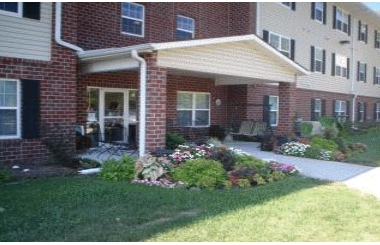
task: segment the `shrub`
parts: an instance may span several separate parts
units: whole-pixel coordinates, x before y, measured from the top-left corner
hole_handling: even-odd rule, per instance
[[[210,159],[220,162],[225,170],[228,171],[232,170],[233,167],[236,161],[237,156],[234,152],[234,151],[228,149],[218,148],[221,149],[213,153],[210,157]]]
[[[293,174],[298,172],[297,168],[293,165],[283,163],[273,162],[269,162],[268,167],[271,171],[279,171],[285,174]]]
[[[267,182],[271,182],[283,179],[287,176],[282,172],[280,171],[274,171],[268,175],[266,179]]]
[[[239,187],[244,188],[250,188],[251,186],[250,181],[246,179],[240,179],[239,182]]]
[[[10,182],[13,178],[12,172],[9,170],[5,168],[0,168],[0,183],[5,183]]]
[[[253,176],[257,174],[257,171],[254,170],[249,168],[242,168],[240,169],[234,170],[230,172],[229,171],[229,176],[233,176],[233,178],[236,178],[240,180],[242,179],[246,179],[250,181],[251,182],[253,182]]]
[[[318,149],[314,147],[310,147],[306,149],[305,153],[305,157],[308,158],[314,159],[318,159],[319,153],[320,153],[320,149]]]
[[[335,118],[331,117],[323,116],[319,119],[320,124],[321,122],[322,127],[325,127],[323,128],[328,129],[334,126],[335,124]]]
[[[165,157],[155,157],[149,154],[145,156],[138,159],[138,160],[135,164],[135,179],[147,179],[152,181],[156,181],[157,179],[161,177],[165,174],[172,171],[172,165],[169,160]]]
[[[334,159],[337,161],[341,162],[345,160],[345,156],[344,153],[343,153],[340,151],[336,151],[334,155]]]
[[[181,145],[185,144],[186,140],[184,137],[178,134],[174,133],[167,133],[166,136],[166,148],[169,149],[173,150],[177,148],[180,144]]]
[[[367,147],[365,144],[361,143],[352,143],[348,145],[348,147],[350,150],[355,152],[362,153],[366,151]]]
[[[324,160],[328,161],[333,160],[333,152],[327,150],[321,149],[323,150],[320,150],[318,157],[318,159],[323,160]]]
[[[307,148],[311,146],[297,142],[290,142],[284,144],[279,148],[279,152],[285,155],[303,157]]]
[[[102,166],[100,173],[100,178],[105,179],[103,180],[117,181],[121,181],[125,180],[129,181],[134,178],[135,172],[135,165],[136,159],[130,156],[126,156],[119,160],[115,160],[113,159],[105,161]]]
[[[169,158],[174,165],[177,165],[182,163],[186,161],[187,160],[201,158],[209,158],[215,151],[215,147],[212,145],[202,145],[198,146],[184,145],[179,145],[175,150],[175,152],[169,156]]]
[[[316,136],[311,139],[310,145],[314,148],[321,150],[332,151],[330,152],[334,153],[338,150],[338,146],[333,140],[322,138],[324,137],[318,136]]]
[[[338,146],[338,150],[344,153],[345,151],[346,153],[347,148],[348,144],[347,146],[347,141],[342,137],[338,137],[334,139],[334,141]]]
[[[231,181],[229,180],[225,180],[223,183],[223,187],[226,189],[228,189],[232,188],[233,185]]]
[[[209,188],[211,182],[215,186],[224,182],[227,178],[226,172],[223,167],[221,163],[213,160],[199,159],[195,159],[187,161],[179,166],[173,170],[173,180],[185,182],[190,186],[205,187]]]
[[[310,136],[312,132],[313,128],[313,125],[311,123],[303,122],[302,121],[300,129],[301,131],[301,135],[304,136]]]
[[[243,167],[256,169],[256,170],[265,168],[267,167],[267,163],[264,161],[260,159],[254,157],[250,155],[242,154],[236,156],[236,167],[238,168]]]

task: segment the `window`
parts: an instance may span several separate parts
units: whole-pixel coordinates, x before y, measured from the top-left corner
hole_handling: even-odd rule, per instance
[[[269,33],[269,44],[280,51],[281,53],[290,58],[291,56],[291,41],[289,38],[279,35],[273,33]]]
[[[282,5],[285,6],[290,9],[295,10],[296,8],[296,3],[294,2],[281,2]]]
[[[347,115],[346,112],[347,108],[346,101],[336,100],[334,102],[334,115],[340,123],[341,122],[345,122],[346,120]]]
[[[10,15],[11,16],[27,18],[31,19],[40,20],[40,2],[23,2],[25,3],[17,2],[0,2],[0,14]]]
[[[12,2],[0,2],[0,13],[3,13],[16,16],[21,16],[22,10],[22,3]]]
[[[333,54],[333,64],[335,64],[333,70],[333,74],[334,72],[335,76],[347,77],[348,79],[348,60],[346,57],[336,54],[338,55]]]
[[[334,6],[334,19],[333,28],[341,31],[350,35],[350,15],[344,11],[340,9],[336,8],[336,6]]]
[[[271,126],[277,126],[278,124],[278,110],[279,108],[278,103],[278,96],[269,96],[269,103],[270,107],[269,114],[269,122]]]
[[[375,48],[378,48],[379,50],[380,46],[380,34],[376,29],[375,32],[374,36],[375,40]]]
[[[363,102],[359,102],[358,105],[358,120],[359,122],[363,122],[365,119],[365,103]]]
[[[380,102],[376,102],[378,103],[375,103],[374,108],[374,114],[375,112],[374,118],[376,122],[380,122]]]
[[[208,93],[179,92],[177,94],[177,104],[178,122],[178,126],[204,127],[208,127],[210,123],[210,94]]]
[[[314,2],[316,3],[312,3],[312,19],[314,19],[324,24],[326,23],[326,13],[325,15],[326,9],[326,3],[322,2]]]
[[[320,117],[323,116],[324,112],[323,113],[324,108],[323,110],[324,101],[321,100],[321,99],[315,98],[317,99],[312,99],[311,104],[312,102],[311,109],[311,119],[312,121],[316,121],[319,120]]]
[[[17,80],[10,80],[0,80],[0,139],[13,138],[20,138],[20,90],[19,88],[21,83]]]
[[[311,71],[316,72],[323,73],[324,75],[325,71],[325,50],[322,49],[322,48],[311,46]]]
[[[374,81],[373,83],[375,84],[379,84],[380,86],[380,67],[374,67]]]
[[[145,10],[143,5],[131,3],[122,3],[122,32],[130,35],[143,37],[144,35],[144,26]]]
[[[359,20],[358,29],[358,40],[367,43],[368,31],[368,25],[365,24],[360,21]]]
[[[177,25],[176,34],[177,38],[183,40],[190,39],[194,38],[194,19],[179,15],[177,17]]]
[[[366,81],[366,66],[368,66],[364,63],[362,63],[358,61],[357,67],[358,65],[357,77],[357,81],[367,82]]]

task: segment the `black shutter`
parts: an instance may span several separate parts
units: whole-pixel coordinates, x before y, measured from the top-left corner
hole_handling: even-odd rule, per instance
[[[364,103],[364,110],[363,117],[363,121],[366,121],[366,102],[362,102]]]
[[[377,84],[376,73],[376,67],[374,67],[373,70],[373,84]]]
[[[321,115],[324,116],[326,115],[326,101],[327,100],[323,99],[321,101],[322,106],[321,111]]]
[[[346,116],[348,122],[350,119],[350,101],[346,101]]]
[[[336,117],[335,111],[336,113],[336,107],[335,109],[336,101],[338,100],[334,99],[333,101],[332,112],[333,117]]]
[[[332,67],[331,74],[333,76],[335,76],[335,53],[332,53],[332,65],[331,69]]]
[[[269,32],[267,30],[263,30],[263,40],[268,43],[269,41]]]
[[[313,73],[315,71],[314,66],[315,68],[315,50],[314,46],[311,46],[311,58],[310,69]]]
[[[263,122],[266,122],[269,126],[270,124],[270,112],[269,97],[268,95],[264,95],[263,98]]]
[[[294,12],[296,9],[296,2],[291,2],[291,8]]]
[[[361,22],[359,19],[358,26],[358,39],[360,42],[361,38]]]
[[[360,119],[360,107],[361,103],[360,102],[356,103],[358,104],[357,108],[358,106],[357,111],[357,120],[359,123]]]
[[[350,37],[351,33],[351,15],[348,15],[348,33],[347,33]]]
[[[357,81],[361,80],[360,79],[360,63],[358,60],[357,65]]]
[[[21,112],[22,122],[22,138],[28,139],[35,138],[39,138],[40,122],[40,82],[33,80],[21,80],[21,84],[22,94],[21,98],[22,102]]]
[[[367,45],[368,39],[368,25],[366,25],[366,29],[365,38],[365,42]]]
[[[326,24],[327,16],[327,3],[325,2],[323,2],[323,24],[325,25]]]
[[[351,78],[350,77],[350,60],[351,59],[347,58],[347,79]]]
[[[293,39],[291,39],[291,57],[290,55],[291,60],[293,60],[294,62],[295,58],[295,40]]]
[[[311,100],[311,121],[315,121],[317,120],[315,112],[315,101],[316,101],[313,97]]]
[[[315,2],[311,2],[311,19],[313,19],[314,21],[315,17]]]
[[[38,20],[40,20],[40,2],[24,2],[23,5],[23,16],[24,18],[28,18]]]
[[[336,10],[337,10],[335,5],[334,7],[333,5],[333,29],[336,29]]]
[[[325,74],[326,66],[326,52],[327,51],[323,50],[323,54],[322,65],[322,74]]]
[[[364,64],[364,81],[366,84],[367,80],[367,64]]]
[[[376,103],[374,103],[373,106],[373,121],[376,121],[376,114],[377,116],[376,109]]]
[[[377,36],[378,34],[376,29],[374,32],[374,46],[375,48],[379,48],[377,42]]]

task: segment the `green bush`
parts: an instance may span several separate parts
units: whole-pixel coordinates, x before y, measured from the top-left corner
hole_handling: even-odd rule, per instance
[[[159,178],[172,171],[172,167],[173,167],[169,160],[165,157],[156,157],[148,154],[138,159],[138,160],[135,164],[135,178],[138,179],[148,179],[152,181],[156,181]]]
[[[239,168],[243,167],[250,168],[257,170],[266,168],[267,167],[267,163],[264,161],[260,159],[254,157],[250,155],[240,154],[236,156],[236,167]]]
[[[210,157],[211,160],[214,160],[220,162],[225,170],[228,171],[232,170],[232,169],[235,164],[237,156],[232,150],[227,149],[225,150],[219,150],[213,153]]]
[[[346,140],[342,137],[338,137],[334,139],[334,141],[338,146],[338,150],[344,153],[348,150],[347,149],[348,144]]]
[[[310,144],[312,148],[315,148],[321,150],[325,150],[330,151],[333,153],[335,153],[338,149],[338,145],[332,140],[323,138],[323,137],[320,136],[316,136],[312,138]]]
[[[113,159],[105,161],[102,166],[100,173],[100,178],[105,179],[103,180],[118,181],[129,181],[134,178],[135,172],[135,164],[136,160],[134,157],[128,156],[124,156],[123,158],[119,160],[115,160]]]
[[[320,118],[319,121],[321,123],[322,127],[325,127],[323,128],[328,129],[334,126],[335,124],[335,118],[331,117],[324,116]]]
[[[301,125],[300,129],[302,137],[303,136],[310,136],[312,132],[313,128],[313,124],[305,122],[302,122]]]
[[[317,159],[318,159],[320,153],[320,149],[314,147],[310,147],[306,149],[304,157],[305,156],[306,158]]]
[[[226,172],[221,163],[213,160],[207,160],[199,158],[200,159],[189,160],[182,164],[178,167],[173,169],[173,177],[172,175],[173,180],[180,181],[184,182],[190,186],[204,187],[208,188],[216,186],[223,183],[227,178]]]
[[[240,179],[239,182],[239,187],[242,188],[250,188],[251,186],[250,181],[246,179]]]
[[[169,132],[169,133],[166,134],[166,148],[169,149],[174,150],[180,145],[182,145],[186,143],[186,139],[182,136],[178,134]]]
[[[9,182],[13,179],[12,172],[9,170],[5,168],[0,168],[0,183],[5,183]]]

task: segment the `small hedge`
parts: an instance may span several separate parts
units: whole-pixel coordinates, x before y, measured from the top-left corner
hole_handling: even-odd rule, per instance
[[[124,156],[123,158],[119,160],[115,160],[113,159],[105,161],[102,166],[100,173],[100,178],[105,180],[116,181],[129,181],[134,178],[135,172],[135,164],[136,160],[134,157],[128,156]]]

